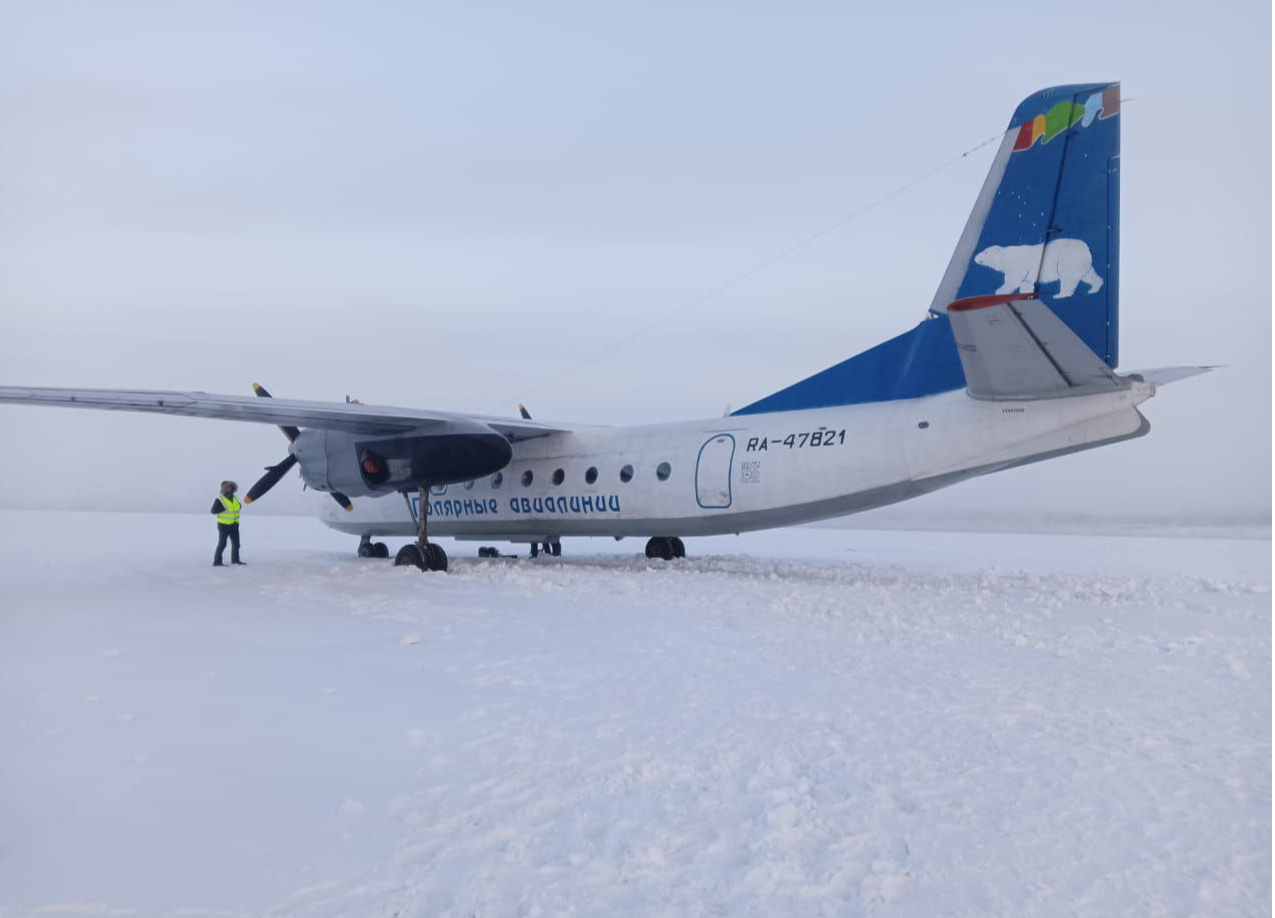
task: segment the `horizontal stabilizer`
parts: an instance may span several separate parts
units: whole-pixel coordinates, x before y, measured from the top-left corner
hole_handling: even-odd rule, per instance
[[[1156,386],[1160,386],[1206,373],[1219,367],[1214,365],[1212,366],[1191,366],[1165,367],[1133,371],[1122,375],[1131,378],[1138,379]]]
[[[951,304],[946,308],[971,397],[994,400],[1044,399],[1113,391],[1130,385],[1118,376],[1047,306],[1030,293],[970,297]]]

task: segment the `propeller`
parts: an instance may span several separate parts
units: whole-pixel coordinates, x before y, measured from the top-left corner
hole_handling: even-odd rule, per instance
[[[270,490],[298,461],[294,454],[290,453],[276,465],[266,467],[266,473],[252,485],[244,499],[244,504],[251,504]],[[330,493],[333,499],[347,511],[353,511],[353,504],[349,497],[341,493],[333,491]],[[300,434],[299,428],[289,425],[278,425],[281,431],[290,443],[295,441]],[[261,384],[253,383],[253,390],[258,397],[271,398],[271,394]]]
[[[295,455],[289,454],[285,459],[275,465],[266,467],[266,473],[252,485],[244,499],[245,504],[251,504],[271,489],[297,462]]]
[[[298,427],[286,425],[280,425],[279,428],[290,443],[295,441],[301,432]],[[257,383],[253,383],[252,387],[256,396],[264,398],[271,398],[271,395],[264,387]]]

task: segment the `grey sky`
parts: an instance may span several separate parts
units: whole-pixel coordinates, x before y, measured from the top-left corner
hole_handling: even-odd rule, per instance
[[[986,148],[747,281],[554,384],[541,382],[1001,130],[1020,98],[1051,83],[1123,80],[1122,274],[1122,368],[1208,362],[1228,369],[1167,388],[1145,408],[1154,430],[1145,439],[980,480],[923,500],[929,507],[1088,512],[1269,514],[1271,454],[1271,5],[1258,3],[891,4],[868,12],[849,4],[219,4],[0,4],[0,383],[171,388],[247,393],[255,380],[284,395],[511,413],[521,398],[542,418],[619,423],[719,415],[902,331],[922,318],[992,157]],[[249,482],[286,449],[274,428],[216,422],[4,407],[0,412],[0,505],[83,504],[202,510],[223,476]],[[269,496],[275,510],[306,505],[292,478]]]

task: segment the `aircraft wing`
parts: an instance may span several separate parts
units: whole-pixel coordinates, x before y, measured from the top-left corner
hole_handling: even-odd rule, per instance
[[[337,430],[361,434],[379,435],[397,433],[429,426],[434,423],[462,419],[480,421],[514,442],[568,431],[566,427],[532,420],[351,403],[216,394],[194,391],[0,387],[0,403],[8,403],[153,413],[243,421],[276,425]]]

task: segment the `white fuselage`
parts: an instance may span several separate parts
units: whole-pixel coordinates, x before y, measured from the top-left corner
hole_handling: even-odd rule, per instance
[[[685,536],[736,533],[839,516],[907,499],[980,474],[1141,435],[1148,427],[1135,407],[1154,393],[1153,386],[1134,381],[1130,388],[1104,394],[1034,401],[986,401],[956,391],[915,399],[644,426],[586,429],[516,442],[511,463],[498,476],[432,489],[429,511],[429,534],[479,540],[542,541],[568,536]],[[415,525],[402,496],[358,500],[352,513],[324,500],[320,516],[331,527],[358,535],[414,535]]]

